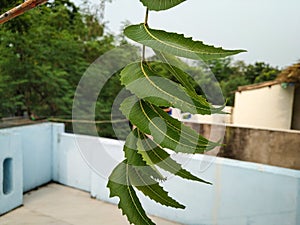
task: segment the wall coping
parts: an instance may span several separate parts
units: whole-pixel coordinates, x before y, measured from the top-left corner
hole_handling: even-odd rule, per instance
[[[248,125],[235,124],[223,123],[214,123],[202,121],[190,120],[181,120],[181,122],[186,123],[192,123],[201,125],[202,124],[211,125],[220,126],[236,128],[250,129],[263,130],[267,131],[284,132],[289,133],[300,134],[300,129],[299,131],[297,130],[286,129],[272,128],[256,126]]]

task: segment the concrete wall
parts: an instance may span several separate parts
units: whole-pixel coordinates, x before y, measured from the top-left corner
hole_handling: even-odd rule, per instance
[[[300,131],[291,131],[259,129],[254,129],[239,127],[234,127],[228,126],[226,130],[226,134],[224,142],[225,144],[221,151],[220,156],[225,157],[246,161],[256,162],[271,165],[295,169],[300,169]]]
[[[251,127],[253,128],[231,125],[213,125],[213,129],[211,124],[185,123],[187,124],[207,138],[216,141],[222,139],[220,130],[225,129],[223,144],[226,144],[219,150],[218,156],[223,157],[245,161],[254,162],[270,165],[300,170],[300,131],[272,129],[266,129]],[[215,136],[219,138],[212,138]]]
[[[0,191],[0,215],[8,211],[21,205],[23,198],[23,193],[38,187],[53,180],[53,171],[57,171],[53,166],[54,157],[53,150],[57,148],[59,133],[63,133],[64,129],[64,125],[62,124],[45,123],[43,124],[31,125],[0,130]],[[4,175],[5,171],[3,167],[3,161],[8,158],[12,159],[11,176],[11,191],[6,195],[2,189],[4,187],[3,183],[6,176]]]
[[[181,159],[186,162],[185,166],[196,175],[212,182],[214,185],[207,185],[195,182],[186,181],[176,177],[172,177],[162,184],[170,195],[186,206],[186,210],[178,210],[158,205],[142,195],[138,193],[142,202],[148,213],[154,215],[188,225],[250,225],[282,224],[297,225],[300,223],[299,217],[300,209],[300,188],[299,184],[300,178],[300,172],[298,171],[239,161],[222,158],[216,158],[209,156],[199,156],[197,157]],[[117,204],[118,198],[109,199],[109,192],[106,186],[107,180],[93,172],[92,179],[92,196],[105,201]],[[204,160],[210,165],[206,170],[202,170],[200,165]]]
[[[42,124],[25,126],[6,129],[0,130],[3,132],[8,132],[19,135],[21,143],[21,151],[23,154],[23,177],[24,181],[23,190],[25,192],[47,183],[52,180],[52,156],[53,158],[52,150],[56,142],[54,141],[58,134],[53,131],[63,132],[64,126],[61,124],[44,123]]]
[[[235,105],[233,113],[233,124],[239,125],[256,126],[270,128],[286,129],[290,129],[291,127],[293,105],[294,91],[294,86],[289,86],[286,88],[282,88],[280,84],[279,84],[268,87],[265,87],[257,89],[243,91],[241,92],[236,92],[235,97]]]
[[[189,225],[250,225],[260,225],[273,224],[296,225],[300,224],[300,171],[222,158],[201,155],[190,158],[181,155],[175,160],[184,162],[184,166],[197,175],[212,182],[213,186],[187,181],[174,177],[163,183],[165,187],[174,198],[187,206],[186,210],[176,210],[155,204],[146,197],[141,196],[142,202],[148,213]],[[114,166],[123,159],[122,147],[123,143],[115,140],[84,136],[78,136],[62,133],[60,125],[50,124],[43,124],[23,128],[34,135],[27,135],[26,142],[41,140],[40,145],[32,145],[31,149],[26,149],[27,154],[37,154],[34,159],[38,161],[43,161],[45,169],[40,163],[35,163],[28,157],[24,157],[24,170],[28,171],[23,176],[30,176],[28,187],[36,184],[35,180],[45,181],[49,178],[64,184],[91,192],[92,196],[102,200],[114,203],[118,202],[117,198],[110,199],[108,189],[106,188],[107,178]],[[48,174],[38,173],[31,173],[32,169],[48,170]],[[49,142],[44,139],[44,135],[53,141],[51,145],[52,149],[43,145]],[[46,162],[43,153],[47,156],[52,155]],[[0,138],[1,147],[6,142]],[[0,195],[0,204],[4,201]],[[19,127],[19,134],[23,132]],[[35,169],[30,163],[33,162]]]
[[[299,217],[300,209],[300,171],[293,170],[234,160],[201,155],[190,158],[186,158],[183,156],[176,158],[179,161],[185,162],[184,165],[195,174],[203,178],[212,182],[212,186],[195,182],[191,182],[174,177],[163,183],[169,194],[188,207],[184,210],[177,210],[161,206],[157,204],[140,194],[142,202],[149,214],[155,215],[185,224],[190,225],[210,225],[214,224],[223,225],[248,225],[285,224],[296,225],[300,223]],[[60,138],[59,148],[67,153],[62,154],[62,161],[70,161],[74,162],[67,165],[72,175],[76,170],[76,177],[70,176],[69,180],[65,179],[64,184],[76,187],[74,180],[80,180],[85,181],[85,186],[90,185],[91,196],[101,200],[116,204],[118,203],[118,198],[109,198],[109,191],[106,187],[107,183],[107,177],[110,173],[115,165],[123,159],[122,146],[119,141],[82,136],[77,136],[62,134]],[[108,165],[104,163],[103,158],[107,159],[108,149],[110,149],[109,155],[113,158]],[[94,156],[98,155],[96,160],[91,158],[87,162],[79,157],[83,155],[86,160],[90,154]],[[58,167],[63,170],[58,173],[68,174],[64,167]],[[81,168],[85,167],[85,163],[88,163],[90,170]],[[89,148],[93,153],[86,154]],[[86,141],[94,144],[87,146]],[[69,157],[77,160],[68,160]],[[92,180],[83,179],[88,177]]]
[[[61,135],[60,133],[57,149],[54,150],[56,155],[56,160],[53,162],[54,174],[53,180],[62,184],[68,185],[69,186],[78,188],[85,191],[91,191],[91,169],[86,162],[83,157],[80,151],[74,136],[75,135],[62,133]]]
[[[225,159],[217,158],[206,171],[202,172],[199,168],[199,162],[203,159],[200,157],[191,160],[186,167],[201,177],[209,180],[214,184],[211,186],[190,182],[175,178],[166,182],[166,188],[174,197],[187,206],[186,210],[182,211],[181,210],[161,209],[148,200],[144,200],[148,208],[151,213],[186,224],[192,225],[210,225],[214,224],[223,225],[243,225],[290,224],[300,224],[299,217],[299,172],[287,170],[282,170],[276,171],[276,168],[256,164],[248,163]]]
[[[20,136],[13,132],[8,131],[0,130],[0,215],[1,215],[21,205],[23,201],[23,177],[22,170],[23,172],[22,163],[22,154],[21,147]]]

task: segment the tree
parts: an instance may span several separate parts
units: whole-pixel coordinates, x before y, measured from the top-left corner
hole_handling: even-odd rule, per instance
[[[253,65],[248,65],[245,69],[245,75],[247,79],[251,84],[256,83],[267,81],[274,80],[279,73],[281,71],[277,68],[271,67],[270,65],[263,62],[257,62]]]
[[[234,67],[232,65],[232,58],[228,57],[229,58],[224,58],[211,60],[207,62],[207,64],[209,68],[214,75],[218,81],[227,80],[228,80],[229,77],[236,72]]]
[[[114,37],[110,35],[103,35],[104,26],[100,24],[93,14],[82,14],[77,7],[68,0],[63,1],[54,1],[29,12],[4,24],[0,32],[0,49],[1,53],[0,60],[0,71],[2,79],[0,81],[0,91],[5,92],[0,97],[1,102],[0,109],[2,116],[23,115],[25,111],[29,115],[35,115],[44,117],[55,116],[71,117],[72,101],[75,89],[83,73],[89,64],[95,60],[102,53],[114,47]],[[23,1],[15,1],[11,2],[5,1],[3,11],[13,7]]]
[[[21,115],[26,111],[29,115],[34,114],[46,116],[53,115],[70,114],[72,95],[76,84],[86,64],[83,57],[82,50],[83,46],[78,40],[80,36],[79,27],[83,26],[80,15],[74,5],[68,1],[60,2],[56,1],[43,6],[43,11],[38,10],[34,10],[16,19],[22,21],[23,27],[15,26],[16,20],[6,23],[1,31],[1,40],[0,44],[1,52],[1,59],[0,64],[1,74],[8,77],[9,89],[13,90],[12,95],[1,101],[8,101],[12,103],[11,106],[18,106],[9,110],[10,114]]]
[[[238,61],[234,62],[231,58],[227,58],[223,59],[216,59],[208,61],[208,66],[211,71],[215,76],[220,83],[223,94],[227,101],[227,105],[232,106],[234,105],[234,100],[235,92],[239,86],[248,85],[267,81],[274,80],[280,72],[278,68],[270,66],[270,65],[263,62],[257,62],[253,64],[246,64],[242,61]]]

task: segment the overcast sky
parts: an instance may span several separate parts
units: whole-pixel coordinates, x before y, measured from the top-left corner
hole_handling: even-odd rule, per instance
[[[153,28],[163,29],[174,32],[183,33],[187,36],[191,36],[195,39],[202,40],[207,44],[211,44],[229,49],[245,49],[249,52],[241,54],[234,58],[244,60],[248,63],[252,63],[256,61],[263,61],[269,63],[274,66],[284,67],[297,62],[300,58],[300,0],[205,0],[187,0],[187,1],[170,10],[159,12],[150,12],[149,25]],[[143,22],[145,10],[139,0],[113,0],[113,3],[108,3],[106,7],[105,18],[108,28],[115,33],[119,33],[123,22],[127,20],[134,24]],[[82,0],[72,0],[78,2]],[[97,0],[92,1],[97,3]]]

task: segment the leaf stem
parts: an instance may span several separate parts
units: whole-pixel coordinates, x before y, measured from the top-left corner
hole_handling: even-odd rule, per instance
[[[149,10],[147,7],[146,11],[144,24],[145,24],[146,27],[148,23],[149,14]],[[147,46],[143,45],[142,54],[142,61],[145,61],[145,57],[146,47]]]
[[[149,10],[147,7],[146,11],[144,24],[147,25],[148,23],[149,14]]]

